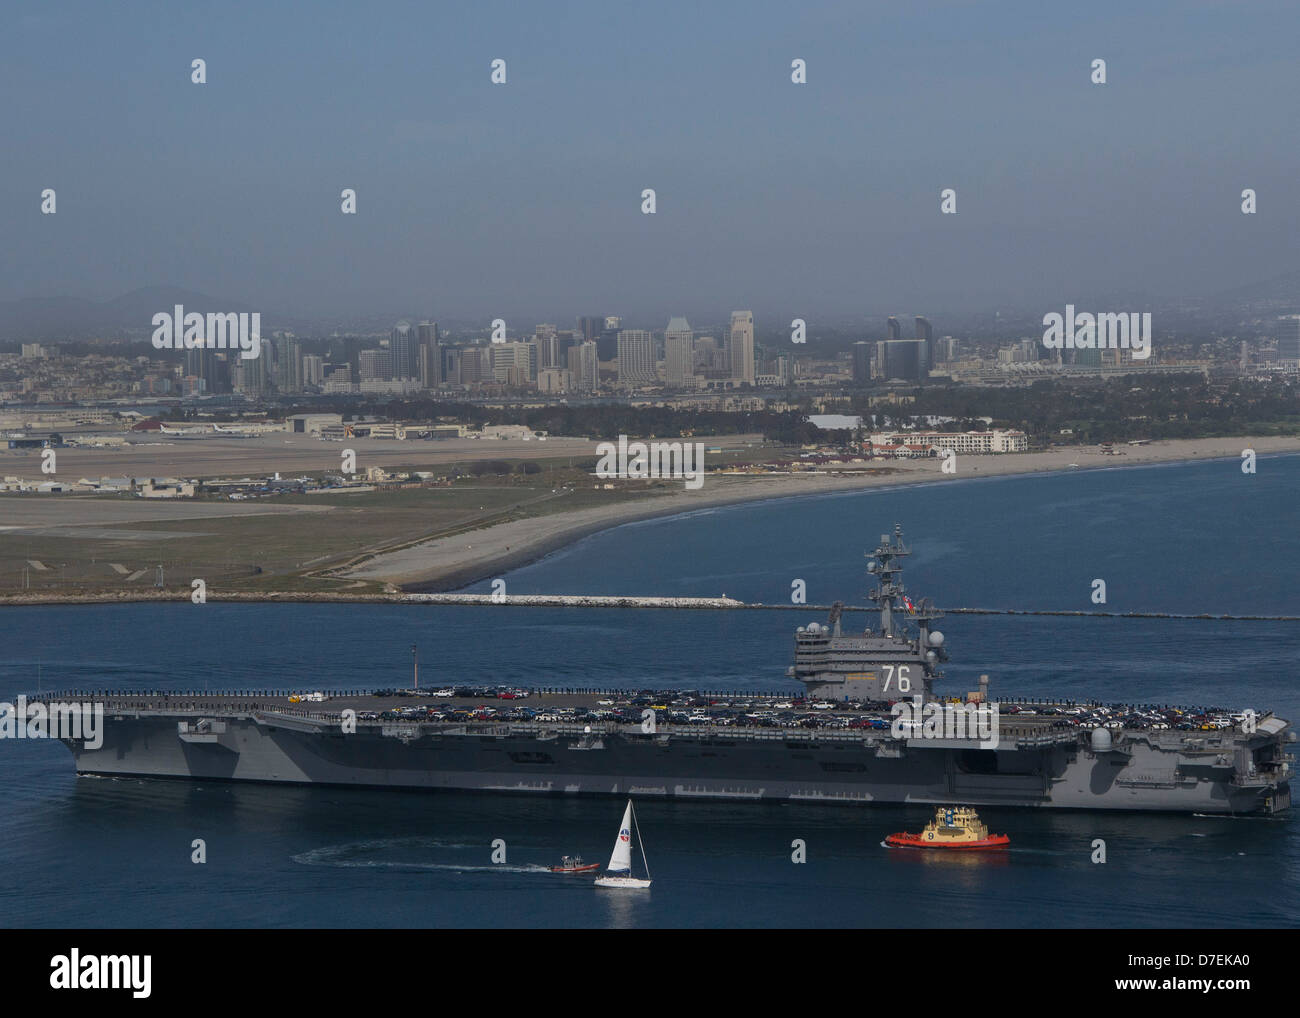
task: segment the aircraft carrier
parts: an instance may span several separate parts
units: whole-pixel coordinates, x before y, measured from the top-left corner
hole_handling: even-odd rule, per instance
[[[718,693],[696,690],[546,690],[463,688],[289,695],[266,692],[45,694],[32,703],[90,699],[104,707],[102,745],[67,738],[78,774],[551,794],[584,794],[839,804],[914,803],[1241,814],[1278,812],[1290,807],[1291,725],[1265,710],[996,700],[983,676],[977,689],[958,694],[939,691],[948,654],[935,623],[943,615],[928,598],[912,602],[901,581],[901,561],[909,552],[897,527],[868,556],[879,626],[849,633],[839,603],[826,621],[799,627],[788,677],[802,687],[790,694]],[[976,732],[920,722],[926,717],[983,711],[992,728]],[[916,721],[900,720],[905,705]]]

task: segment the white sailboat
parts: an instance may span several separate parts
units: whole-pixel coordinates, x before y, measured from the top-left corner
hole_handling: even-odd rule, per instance
[[[595,886],[609,888],[648,888],[651,883],[643,846],[635,820],[632,801],[629,799],[609,863],[605,874],[595,880]],[[646,879],[632,877],[631,864],[631,837],[634,828],[646,871]]]

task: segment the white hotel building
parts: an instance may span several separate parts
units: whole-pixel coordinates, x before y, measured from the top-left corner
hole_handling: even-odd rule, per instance
[[[875,432],[870,435],[868,441],[872,447],[928,446],[940,450],[951,449],[958,453],[979,454],[1025,452],[1029,448],[1026,433],[1016,430],[993,430],[980,432],[973,431],[954,433],[935,431],[907,431]]]

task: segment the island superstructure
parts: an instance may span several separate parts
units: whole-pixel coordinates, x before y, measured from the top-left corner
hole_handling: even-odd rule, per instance
[[[902,803],[1245,814],[1276,812],[1290,807],[1291,724],[1265,711],[994,700],[985,677],[962,698],[941,689],[946,640],[933,624],[943,615],[928,598],[912,601],[901,581],[901,561],[909,552],[898,527],[868,556],[880,624],[852,634],[838,603],[827,622],[798,628],[789,675],[804,686],[797,694],[710,693],[692,689],[621,691],[458,688],[296,696],[263,692],[192,693],[124,692],[81,695],[104,705],[102,746],[67,739],[79,774],[432,789],[847,804]],[[994,724],[992,739],[898,723],[899,704],[932,711],[981,710]],[[65,700],[78,694],[53,693],[32,702]]]
[[[902,539],[901,527],[896,527],[893,537],[882,535],[879,546],[869,555],[868,572],[880,583],[868,596],[879,606],[880,622],[878,633],[868,628],[861,634],[845,634],[842,629],[842,601],[833,604],[827,626],[816,623],[797,629],[795,663],[786,674],[803,682],[810,697],[834,700],[883,701],[921,694],[925,702],[935,699],[933,682],[943,677],[937,666],[948,659],[943,634],[931,626],[942,614],[928,597],[912,603],[901,580],[901,559],[911,554]],[[919,627],[916,636],[908,636],[896,613],[901,611]]]

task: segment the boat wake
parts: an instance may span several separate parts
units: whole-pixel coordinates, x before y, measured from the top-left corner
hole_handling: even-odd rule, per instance
[[[487,872],[492,871],[522,873],[536,872],[549,873],[549,868],[540,864],[512,865],[428,861],[419,857],[451,850],[475,850],[486,856],[489,847],[481,844],[446,841],[422,837],[409,837],[370,840],[315,848],[291,856],[292,861],[300,865],[345,868],[364,868],[406,871],[434,871]],[[408,858],[393,858],[394,854]]]

